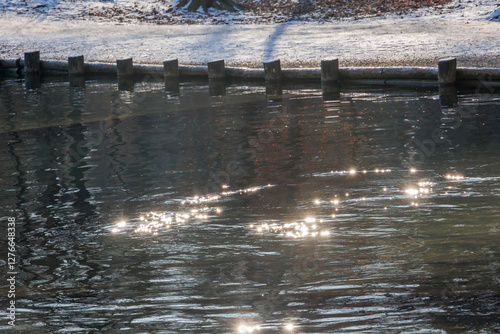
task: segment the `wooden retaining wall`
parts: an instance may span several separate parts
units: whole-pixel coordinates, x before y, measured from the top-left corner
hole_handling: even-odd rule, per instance
[[[176,75],[182,78],[191,78],[196,77],[217,79],[234,78],[260,80],[264,80],[270,83],[289,81],[320,81],[325,84],[336,84],[342,81],[363,80],[417,80],[434,81],[440,85],[453,85],[461,81],[475,81],[493,83],[500,82],[500,69],[494,68],[456,68],[456,58],[440,60],[436,67],[351,67],[338,68],[338,59],[321,61],[322,67],[306,69],[300,68],[281,68],[279,60],[264,63],[262,69],[238,67],[226,67],[223,60],[214,61],[204,66],[192,66],[178,65],[178,59],[167,61],[162,65],[154,65],[134,64],[131,58],[117,60],[116,64],[106,63],[84,63],[83,56],[68,57],[68,61],[60,61],[40,60],[39,51],[25,53],[25,58],[0,60],[0,69],[16,69],[18,74],[26,73],[26,75],[48,72],[59,72],[71,75],[86,74],[102,74],[125,77],[135,75],[143,75],[167,79]]]

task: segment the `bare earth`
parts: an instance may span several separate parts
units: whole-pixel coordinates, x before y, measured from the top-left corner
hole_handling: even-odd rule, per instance
[[[485,67],[500,67],[500,23],[483,19],[458,19],[454,16],[433,18],[374,18],[350,22],[308,23],[201,25],[159,25],[144,23],[121,23],[78,20],[62,20],[44,16],[40,18],[3,13],[0,17],[0,59],[22,57],[25,51],[40,50],[42,60],[66,60],[68,56],[83,54],[87,61],[114,62],[118,58],[133,57],[135,63],[160,63],[165,60],[177,58],[181,64],[205,64],[210,61],[224,58],[227,65],[261,67],[263,61],[280,58],[285,67],[318,67],[322,59],[339,58],[341,66],[435,66],[438,59],[451,56],[458,57],[458,66]]]

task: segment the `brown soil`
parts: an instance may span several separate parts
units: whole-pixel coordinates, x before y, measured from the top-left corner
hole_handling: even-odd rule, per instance
[[[394,0],[390,1],[372,0],[232,0],[245,9],[235,14],[227,17],[227,12],[211,10],[207,13],[199,12],[190,13],[184,10],[170,11],[171,0],[153,0],[147,3],[139,1],[133,5],[104,7],[99,9],[84,10],[73,19],[94,19],[126,23],[143,22],[149,22],[159,24],[194,24],[207,23],[211,24],[240,23],[277,23],[295,21],[328,22],[346,19],[353,20],[370,17],[382,16],[386,14],[393,14],[404,15],[418,9],[427,9],[431,11],[447,10],[446,6],[453,0]]]
[[[395,0],[391,1],[377,0],[320,0],[316,1],[310,0],[282,0],[272,1],[240,0],[238,1],[249,11],[263,17],[264,21],[267,17],[274,22],[281,20],[282,21],[299,20],[312,21],[335,20],[349,18],[361,18],[379,16],[389,13],[403,15],[420,8],[439,9],[452,1],[450,0],[423,0],[419,1],[409,0]]]

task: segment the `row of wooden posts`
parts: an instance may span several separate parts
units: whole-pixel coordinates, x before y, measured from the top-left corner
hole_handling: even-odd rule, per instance
[[[438,81],[440,85],[454,85],[457,80],[457,62],[455,58],[442,59],[438,63]],[[321,61],[321,82],[328,84],[338,84],[341,78],[338,59]],[[263,63],[264,71],[264,78],[266,82],[281,82],[283,78],[280,60],[275,60]],[[40,73],[40,51],[26,52],[24,56],[24,69],[27,74],[36,73]],[[218,60],[208,63],[207,75],[210,80],[219,80],[226,78],[226,70],[224,60]],[[134,74],[133,58],[127,58],[116,60],[116,73],[118,77],[132,77]],[[69,75],[74,76],[85,74],[84,55],[68,57],[68,71]],[[178,59],[163,62],[163,74],[165,79],[174,79],[179,78],[179,68]]]
[[[457,93],[455,85],[456,77],[456,60],[452,58],[439,61],[438,69],[440,88],[440,98],[442,106],[453,106],[457,104]],[[340,99],[340,75],[338,59],[321,61],[321,77],[324,99],[336,100]],[[25,53],[24,65],[19,60],[9,62],[8,67],[14,68],[24,66],[26,76],[26,85],[33,89],[40,86],[40,75],[41,65],[38,51]],[[209,94],[212,96],[225,95],[226,88],[225,81],[226,73],[224,59],[208,63],[208,68],[203,71],[209,77]],[[106,66],[107,74],[115,70],[118,77],[118,86],[120,90],[133,90],[134,67],[132,58],[120,59],[116,61],[116,67]],[[264,63],[264,75],[266,82],[266,94],[274,96],[282,94],[282,78],[280,60]],[[67,66],[62,67],[59,65],[51,67],[69,72],[70,82],[77,86],[84,85],[85,64],[83,56],[68,57]],[[173,92],[179,92],[179,68],[178,59],[163,62],[162,72],[155,66],[155,73],[162,73],[167,89]]]

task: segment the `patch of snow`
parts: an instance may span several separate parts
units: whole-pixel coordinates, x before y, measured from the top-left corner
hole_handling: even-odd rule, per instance
[[[475,66],[500,67],[500,45],[498,41],[498,24],[494,14],[499,12],[497,0],[468,1],[454,1],[438,10],[421,9],[401,18],[398,14],[356,20],[352,19],[319,23],[315,18],[319,13],[302,14],[303,21],[294,21],[281,24],[271,22],[286,21],[287,17],[271,16],[264,18],[254,13],[244,12],[234,13],[220,12],[210,9],[208,14],[192,13],[180,19],[176,16],[166,12],[171,2],[130,0],[101,1],[97,0],[78,1],[66,0],[0,0],[0,58],[20,58],[26,50],[40,50],[42,59],[66,60],[68,55],[84,54],[86,61],[114,62],[118,58],[133,57],[135,63],[152,63],[161,64],[164,60],[178,58],[181,64],[204,64],[215,59],[225,59],[228,66],[241,66],[262,67],[262,61],[279,58],[286,67],[318,67],[321,60],[338,57],[342,66],[435,66],[438,59],[453,56],[458,57],[459,66]],[[154,22],[160,16],[169,25],[154,25],[140,21]],[[231,25],[219,25],[210,23],[227,23]],[[197,24],[171,24],[186,22]],[[254,24],[266,21],[270,24]],[[42,10],[38,5],[45,5]]]

